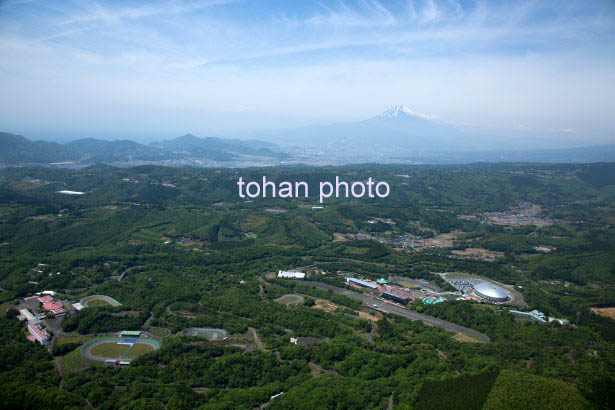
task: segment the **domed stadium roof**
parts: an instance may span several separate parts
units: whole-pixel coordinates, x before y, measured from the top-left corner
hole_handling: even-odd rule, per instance
[[[477,294],[482,297],[494,301],[504,301],[509,299],[509,293],[502,288],[498,286],[488,282],[482,282],[475,285],[474,289]]]

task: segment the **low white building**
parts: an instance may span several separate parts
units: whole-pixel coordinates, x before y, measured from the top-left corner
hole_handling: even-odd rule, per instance
[[[304,279],[306,275],[305,273],[297,271],[285,271],[279,270],[278,274],[278,278],[302,279]]]
[[[45,295],[54,296],[58,293],[57,292],[49,290],[44,291],[35,293],[37,295]]]
[[[21,317],[29,322],[35,320],[35,318],[33,314],[27,309],[20,309],[19,312]]]

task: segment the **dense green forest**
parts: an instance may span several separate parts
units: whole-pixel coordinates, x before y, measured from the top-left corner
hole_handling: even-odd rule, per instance
[[[0,263],[0,408],[191,409],[253,409],[265,404],[271,409],[428,409],[508,409],[524,408],[609,409],[615,407],[613,376],[615,369],[615,320],[594,313],[590,308],[615,307],[615,164],[570,165],[480,164],[463,166],[399,166],[295,167],[256,169],[178,169],[149,166],[129,168],[94,166],[78,170],[15,167],[0,170]],[[367,308],[348,296],[273,277],[271,273],[297,267],[311,273],[310,280],[346,287],[338,270],[373,279],[397,276],[428,280],[446,290],[453,290],[436,272],[466,272],[520,288],[527,309],[570,320],[569,326],[521,320],[508,313],[510,306],[458,301],[426,305],[414,302],[408,308],[485,333],[492,343],[464,340],[445,330]],[[247,182],[264,176],[273,181],[307,181],[312,188],[337,176],[350,182],[371,178],[391,184],[388,198],[330,198],[322,207],[315,191],[307,198],[238,198],[236,181],[241,175]],[[108,295],[120,302],[121,306],[89,306],[62,319],[45,319],[54,340],[49,350],[27,340],[25,324],[17,320],[16,304],[23,298],[45,290],[58,292],[57,299],[76,302],[89,295]],[[161,348],[138,358],[125,368],[92,363],[79,354],[84,341],[128,329],[144,329],[161,342]],[[493,215],[515,216],[524,202],[541,206],[531,223],[512,226],[492,223]],[[182,334],[184,328],[223,328],[231,336],[219,342]],[[493,253],[494,259],[468,258],[454,252],[471,248]],[[449,242],[444,246],[408,247],[403,240]],[[300,303],[282,303],[289,293],[302,296]],[[294,345],[290,339],[312,338],[314,343]],[[84,195],[64,195],[61,190],[81,191]]]

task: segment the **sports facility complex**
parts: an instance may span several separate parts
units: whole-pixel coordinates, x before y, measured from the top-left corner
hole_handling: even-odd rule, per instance
[[[223,329],[209,328],[204,328],[192,327],[182,330],[181,334],[185,336],[195,336],[204,337],[211,341],[216,341],[226,339],[228,335],[227,331]]]
[[[122,337],[116,338],[103,338],[94,340],[87,343],[81,347],[81,354],[87,358],[93,360],[116,364],[128,364],[134,359],[140,356],[153,351],[159,349],[160,345],[158,341],[147,339],[140,339]]]

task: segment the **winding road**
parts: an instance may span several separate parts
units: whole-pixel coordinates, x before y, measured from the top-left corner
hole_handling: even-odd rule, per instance
[[[490,343],[490,337],[473,329],[467,328],[447,321],[423,314],[407,309],[401,307],[374,297],[370,295],[358,293],[350,290],[319,282],[296,280],[296,283],[334,291],[335,292],[362,301],[365,305],[371,309],[386,313],[390,313],[407,318],[413,321],[419,320],[428,325],[439,327],[451,332],[460,333],[479,340],[485,343]]]

